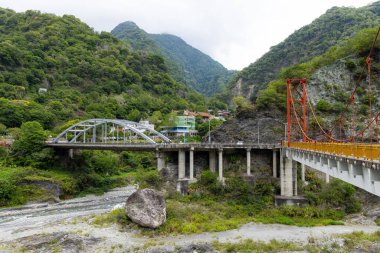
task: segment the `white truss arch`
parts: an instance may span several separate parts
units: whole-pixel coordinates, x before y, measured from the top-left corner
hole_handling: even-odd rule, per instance
[[[148,127],[148,126],[131,121],[116,119],[89,119],[77,123],[71,126],[62,132],[55,138],[53,139],[53,143],[65,142],[68,143],[108,143],[125,144],[135,142],[141,143],[145,142],[154,144],[157,143],[170,143],[170,139],[155,130]]]

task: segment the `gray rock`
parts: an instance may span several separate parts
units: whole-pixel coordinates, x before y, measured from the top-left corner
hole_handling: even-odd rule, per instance
[[[180,246],[181,247],[176,247],[168,245],[157,247],[148,248],[145,252],[150,253],[215,253],[219,252],[215,250],[210,244],[206,243],[201,243],[197,244],[193,243],[192,244]]]
[[[39,253],[58,252],[72,253],[83,252],[85,248],[87,251],[85,252],[93,252],[88,250],[102,241],[100,238],[88,237],[83,236],[69,233],[61,232],[56,232],[49,234],[38,234],[17,239],[8,243],[8,245],[16,250],[11,252],[25,252],[23,251]]]
[[[125,209],[128,217],[134,222],[144,227],[152,228],[156,228],[163,224],[166,220],[166,205],[164,197],[159,194],[153,189],[143,189],[137,191],[131,195],[127,200]]]
[[[194,244],[186,245],[182,247],[181,248],[178,252],[181,253],[195,253],[193,252],[202,253],[213,253],[217,252],[215,250],[210,244],[206,243],[202,243],[200,244]]]

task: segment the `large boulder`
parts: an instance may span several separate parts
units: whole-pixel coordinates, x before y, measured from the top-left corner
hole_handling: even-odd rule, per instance
[[[165,198],[159,194],[155,190],[149,189],[143,189],[135,192],[127,199],[125,210],[128,217],[134,222],[142,226],[150,228],[156,228],[163,224],[166,220],[166,207]]]

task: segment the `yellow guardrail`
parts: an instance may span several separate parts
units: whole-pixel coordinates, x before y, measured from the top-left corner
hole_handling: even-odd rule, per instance
[[[322,153],[327,153],[342,156],[350,157],[354,157],[360,159],[375,160],[379,160],[380,154],[380,145],[378,144],[351,143],[333,143],[311,142],[292,142],[289,144],[286,142],[282,142],[283,146],[292,148],[315,151]]]

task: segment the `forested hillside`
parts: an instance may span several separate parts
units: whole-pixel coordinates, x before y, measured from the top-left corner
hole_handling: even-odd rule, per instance
[[[334,7],[329,10],[323,15],[310,24],[303,27],[295,32],[278,45],[272,47],[266,54],[236,75],[230,85],[233,95],[241,95],[251,99],[255,99],[259,90],[266,88],[270,81],[276,79],[281,68],[289,66],[310,60],[314,57],[321,55],[333,46],[339,46],[346,40],[351,37],[358,31],[365,28],[378,26],[380,21],[380,2],[376,2],[368,6],[360,8],[340,7]]]
[[[158,53],[163,56],[168,66],[173,77],[178,81],[185,83],[199,92],[207,96],[211,96],[216,93],[222,91],[235,71],[229,71],[220,64],[207,55],[189,45],[179,37],[168,34],[148,34],[134,23],[129,21],[120,24],[111,31],[114,36],[124,41],[134,50]]]
[[[195,110],[202,110],[206,108],[203,97],[184,85],[173,80],[169,73],[162,57],[145,52],[131,52],[125,44],[114,37],[109,33],[103,32],[99,34],[83,22],[71,15],[60,17],[35,11],[28,11],[20,13],[5,9],[0,9],[0,122],[8,127],[18,127],[25,121],[36,120],[43,124],[46,128],[51,129],[58,123],[64,122],[76,118],[91,118],[98,117],[127,119],[136,121],[142,118],[153,117],[156,122],[163,122],[167,114],[174,110],[190,109]]]

